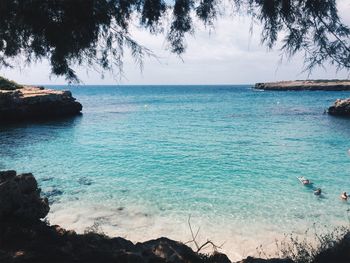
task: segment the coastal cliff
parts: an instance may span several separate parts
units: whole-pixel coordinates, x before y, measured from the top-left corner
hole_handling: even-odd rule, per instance
[[[260,90],[286,91],[297,91],[308,90],[313,91],[317,90],[330,91],[350,91],[350,80],[299,80],[295,81],[282,81],[278,82],[256,83],[254,88]]]
[[[70,116],[80,114],[82,106],[72,95],[70,91],[60,91],[48,89],[41,87],[23,86],[2,78],[0,80],[0,121],[13,121],[34,119],[51,118]]]
[[[78,234],[73,231],[64,229],[57,225],[51,225],[47,222],[42,220],[49,213],[49,203],[47,199],[40,196],[40,189],[33,175],[29,173],[25,174],[18,174],[14,171],[0,171],[0,263],[30,263],[47,262],[54,263],[63,262],[73,262],[78,263],[97,262],[162,263],[231,263],[226,255],[215,251],[212,255],[197,253],[185,244],[164,237],[136,244],[126,239],[119,237],[112,238],[89,230],[84,234]],[[316,255],[315,260],[307,262],[349,262],[350,238],[348,234],[340,242]],[[249,257],[238,263],[283,263],[304,262],[281,258],[264,259]]]

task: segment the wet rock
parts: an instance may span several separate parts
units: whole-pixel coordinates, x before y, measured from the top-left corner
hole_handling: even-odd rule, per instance
[[[82,105],[73,98],[70,91],[59,91],[47,89],[43,89],[42,87],[33,87],[25,86],[20,89],[12,90],[0,90],[0,121],[12,121],[47,118],[53,118],[76,115],[81,113]]]
[[[350,117],[350,98],[346,99],[337,99],[334,104],[334,105],[328,108],[328,114],[333,115],[343,116]]]
[[[31,221],[35,221],[45,217],[49,211],[48,199],[40,197],[40,190],[38,187],[36,180],[33,175],[29,173],[17,175],[15,171],[0,171],[0,221],[5,221],[13,219],[22,219]]]

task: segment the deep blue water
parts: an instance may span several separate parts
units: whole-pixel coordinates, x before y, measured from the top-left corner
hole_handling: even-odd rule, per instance
[[[287,233],[293,231],[301,231],[315,223],[330,227],[347,222],[348,204],[339,200],[341,191],[350,191],[350,120],[323,115],[323,110],[338,98],[349,97],[349,93],[320,91],[290,92],[255,91],[248,86],[82,86],[69,88],[84,107],[82,116],[63,120],[0,126],[0,169],[14,169],[20,172],[33,172],[45,193],[49,195],[53,204],[49,220],[78,229],[90,225],[95,221],[118,234],[125,234],[135,239],[166,235],[183,236],[189,215],[208,233],[237,241],[236,236],[264,236],[268,233]],[[295,177],[306,176],[325,192],[322,199],[314,196],[311,189],[302,186]]]

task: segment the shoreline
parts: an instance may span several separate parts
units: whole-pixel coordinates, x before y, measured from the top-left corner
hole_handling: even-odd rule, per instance
[[[67,229],[71,229],[82,235],[88,228],[95,227],[99,231],[109,236],[120,236],[129,240],[135,243],[140,242],[145,242],[154,238],[161,237],[165,237],[182,242],[195,250],[194,244],[186,244],[191,239],[191,234],[188,222],[188,217],[180,217],[155,215],[141,210],[129,210],[128,207],[123,209],[99,206],[84,207],[84,209],[77,210],[74,205],[67,209],[62,208],[66,205],[60,203],[51,205],[51,211],[48,215],[49,222]],[[241,224],[235,224],[229,225],[216,222],[209,222],[199,216],[192,216],[190,223],[195,232],[199,227],[198,243],[203,243],[207,240],[211,240],[216,245],[223,245],[219,252],[227,255],[230,260],[234,262],[242,260],[248,256],[261,257],[259,250],[271,256],[276,256],[279,252],[276,243],[281,243],[287,239],[292,233],[294,237],[303,237],[307,230],[312,230],[315,225],[311,224],[288,231],[279,231],[279,226],[271,226],[255,224],[254,229],[247,230],[252,227]],[[336,227],[336,224],[326,229],[320,224],[318,224],[317,234],[325,233]],[[203,249],[203,253],[213,253],[212,248]]]
[[[0,261],[5,262],[27,262],[125,262],[136,263],[140,262],[151,263],[157,262],[188,263],[231,263],[230,259],[224,254],[219,251],[220,245],[215,245],[212,240],[207,240],[202,246],[197,239],[197,235],[191,229],[192,241],[197,247],[193,249],[187,246],[188,242],[175,241],[165,237],[134,243],[123,237],[110,237],[99,231],[98,226],[92,226],[81,235],[72,230],[67,230],[58,225],[51,225],[46,221],[40,221],[47,216],[50,209],[48,199],[40,197],[40,189],[33,175],[29,173],[19,174],[13,171],[0,171]],[[350,237],[349,230],[340,232],[332,232],[331,240],[324,239],[325,244],[321,243],[321,249],[313,251],[308,240],[304,238],[301,243],[294,238],[294,244],[292,239],[292,247],[281,244],[283,250],[273,258],[261,247],[261,254],[268,259],[264,259],[250,256],[238,262],[242,263],[267,262],[294,263],[293,259],[300,257],[305,260],[312,256],[313,262],[338,262],[337,258],[348,259],[348,246],[350,246]],[[308,246],[306,252],[311,254],[295,254],[293,247],[298,249],[299,253],[304,253],[303,247],[299,249],[297,245]],[[212,245],[213,252],[206,252],[202,250],[204,244]],[[336,259],[329,261],[321,261],[325,259]],[[316,255],[312,253],[318,251]]]

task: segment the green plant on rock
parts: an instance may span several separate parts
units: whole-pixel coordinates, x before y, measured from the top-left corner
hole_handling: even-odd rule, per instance
[[[22,86],[17,83],[13,81],[11,81],[7,79],[0,76],[0,90],[14,90],[22,88]]]

